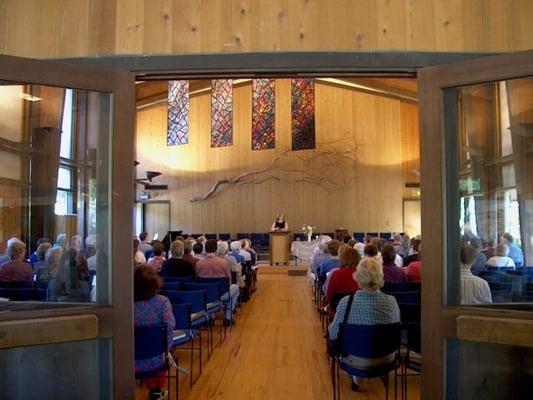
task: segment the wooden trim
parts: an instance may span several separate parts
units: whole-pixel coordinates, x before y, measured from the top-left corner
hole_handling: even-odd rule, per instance
[[[130,73],[123,73],[116,81],[117,85],[113,95],[113,124],[112,145],[110,159],[112,167],[111,185],[112,189],[111,210],[111,224],[112,283],[112,302],[114,313],[112,324],[114,336],[118,339],[113,341],[113,385],[114,398],[133,398],[135,385],[133,369],[134,364],[133,343],[133,279],[132,222],[134,194],[134,188],[132,184],[134,180],[134,154],[135,92],[134,75]]]
[[[133,307],[132,283],[133,279],[132,261],[131,221],[133,198],[133,143],[135,102],[134,75],[130,73],[51,61],[33,60],[10,56],[0,56],[0,80],[4,82],[25,83],[87,90],[110,93],[112,120],[106,122],[112,130],[109,150],[111,174],[108,197],[110,210],[110,242],[112,258],[110,264],[112,280],[111,290],[111,306],[104,306],[105,311],[98,306],[83,306],[66,309],[58,304],[56,309],[45,307],[32,310],[16,310],[0,314],[4,320],[23,320],[29,318],[47,318],[65,314],[77,315],[87,313],[87,308],[96,310],[99,320],[99,337],[114,338],[112,342],[113,374],[112,380],[113,398],[134,398]],[[99,287],[105,288],[110,282],[99,281]]]
[[[454,64],[423,68],[418,71],[421,157],[422,225],[422,235],[424,239],[424,264],[432,267],[421,270],[424,284],[422,290],[422,351],[426,360],[431,360],[431,368],[423,368],[421,394],[423,399],[442,399],[445,394],[445,366],[446,338],[457,339],[457,316],[462,315],[482,316],[499,319],[504,318],[517,318],[530,319],[532,315],[525,310],[502,309],[495,305],[480,307],[445,306],[444,280],[447,273],[447,259],[453,261],[457,259],[447,250],[447,240],[454,240],[449,235],[447,216],[449,209],[454,204],[449,204],[446,198],[447,189],[445,175],[451,166],[446,163],[444,150],[446,138],[443,89],[498,80],[515,78],[533,74],[533,50]]]
[[[486,343],[500,344],[512,346],[518,346],[533,347],[533,320],[525,320],[506,318],[501,318],[483,317],[468,315],[462,315],[457,318],[457,337],[461,340]]]
[[[137,56],[125,55],[74,58],[62,59],[68,62],[87,65],[125,70],[135,72],[139,80],[165,80],[177,77],[185,78],[226,77],[230,76],[248,78],[261,76],[276,77],[286,77],[295,75],[308,76],[342,75],[353,76],[414,76],[418,68],[490,56],[498,53],[436,52],[383,52],[277,52],[245,53],[188,54]]]
[[[72,316],[68,316],[8,321],[0,322],[0,349],[57,343],[95,339],[98,335],[98,317],[95,315],[76,315]]]

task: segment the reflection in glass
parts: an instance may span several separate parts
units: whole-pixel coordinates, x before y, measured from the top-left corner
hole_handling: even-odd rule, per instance
[[[448,340],[446,345],[447,349],[447,379],[445,383],[446,399],[527,399],[531,397],[531,384],[533,377],[533,350],[529,348],[524,348],[455,340]]]
[[[483,281],[475,280],[481,286],[488,285],[493,303],[533,301],[533,285],[530,278],[533,270],[533,79],[523,78],[512,80],[445,89],[444,96],[446,141],[447,211],[447,296],[447,304],[477,304],[482,302],[470,298],[465,300],[465,285],[470,285],[474,277],[479,277]],[[466,245],[473,247],[475,258],[468,270],[458,268],[461,253],[470,251],[461,246]]]
[[[37,300],[55,302],[88,302],[109,303],[110,294],[109,237],[109,204],[110,110],[110,94],[36,85],[5,85],[0,86],[0,255],[0,296],[15,300]],[[26,256],[33,270],[33,279],[24,282],[8,268],[5,272],[1,265],[10,260],[9,245],[16,240],[20,240],[26,245]],[[25,289],[29,285],[32,291],[18,291],[12,289]]]

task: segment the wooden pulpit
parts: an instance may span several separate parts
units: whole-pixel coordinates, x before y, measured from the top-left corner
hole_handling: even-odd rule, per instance
[[[270,265],[279,264],[283,264],[288,265],[289,261],[290,241],[290,232],[286,231],[270,231]]]

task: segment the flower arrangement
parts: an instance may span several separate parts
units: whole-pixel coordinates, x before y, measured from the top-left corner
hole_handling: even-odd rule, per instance
[[[303,233],[307,236],[309,241],[310,241],[314,230],[316,229],[316,227],[308,225],[303,225],[302,228]]]

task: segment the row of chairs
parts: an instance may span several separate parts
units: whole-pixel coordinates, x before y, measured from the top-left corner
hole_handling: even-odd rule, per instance
[[[6,298],[12,301],[47,301],[51,298],[50,294],[49,281],[43,281],[35,280],[34,284],[29,282],[7,281],[0,282],[0,297]],[[96,271],[90,270],[87,279],[89,286],[89,292],[92,288],[94,282]]]
[[[490,268],[486,271],[483,271],[477,275],[487,281],[491,290],[493,303],[512,302],[529,302],[533,301],[533,267],[525,267],[516,270],[512,269],[506,270],[501,268],[497,269]]]
[[[190,387],[198,379],[202,372],[202,331],[207,332],[208,360],[213,350],[213,327],[216,323],[217,314],[224,318],[227,308],[232,308],[231,299],[229,295],[229,283],[227,278],[198,278],[194,283],[191,277],[164,277],[164,283],[160,293],[168,298],[171,303],[175,320],[175,329],[171,348],[166,348],[166,326],[165,335],[160,336],[158,348],[159,353],[155,352],[151,354],[171,354],[176,355],[178,350],[184,350],[189,351],[191,368],[189,372],[190,376]],[[142,340],[138,340],[138,331],[142,338],[145,331],[150,331],[145,327],[135,327],[135,355],[136,359],[148,358],[142,347],[151,345]],[[227,324],[220,323],[220,343],[227,338]],[[199,371],[195,380],[194,376],[194,352],[199,354]],[[165,365],[169,387],[171,378],[170,363],[167,358]],[[151,329],[153,338],[159,335],[156,326]],[[176,398],[178,398],[178,373],[176,373]],[[136,374],[136,379],[142,379],[148,375],[145,374]],[[163,371],[159,369],[152,373],[157,374]],[[224,297],[225,293],[228,293],[228,298]]]
[[[382,377],[385,385],[385,395],[388,399],[389,384],[388,373],[394,370],[395,398],[397,390],[397,369],[401,368],[400,373],[402,386],[402,398],[407,398],[407,377],[412,374],[419,374],[421,370],[421,284],[412,284],[407,291],[395,291],[399,286],[390,285],[382,290],[395,297],[399,305],[401,316],[401,322],[397,324],[378,325],[374,326],[344,324],[344,333],[341,354],[351,354],[361,358],[381,358],[395,352],[395,358],[372,368],[357,369],[344,363],[341,357],[331,356],[331,375],[333,387],[333,399],[340,399],[339,378],[339,369],[343,370],[350,374],[363,378],[371,378]],[[325,297],[321,289],[322,285],[320,279],[316,279],[315,284],[314,296],[322,321],[325,331],[331,321],[328,314],[324,312]],[[340,300],[351,293],[335,293],[332,297],[332,304],[327,305],[335,310]],[[328,321],[324,327],[324,320]]]

